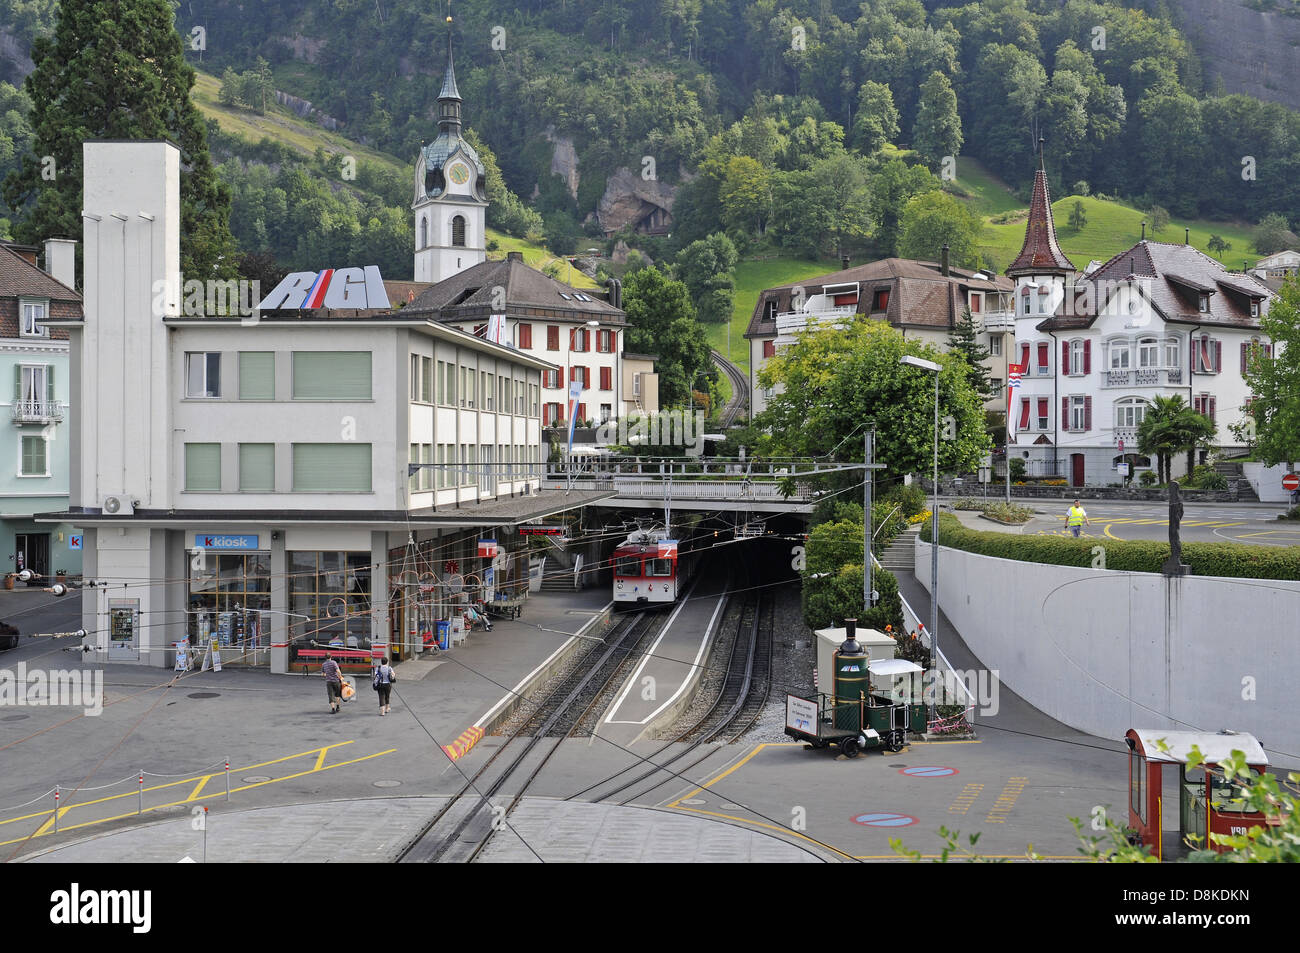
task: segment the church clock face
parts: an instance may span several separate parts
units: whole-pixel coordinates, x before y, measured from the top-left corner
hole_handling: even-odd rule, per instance
[[[462,163],[458,162],[452,164],[448,170],[448,177],[456,186],[463,186],[469,181],[470,175],[468,167]]]

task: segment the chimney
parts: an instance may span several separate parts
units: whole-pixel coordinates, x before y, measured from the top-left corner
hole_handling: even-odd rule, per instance
[[[949,245],[945,243],[941,249],[941,274],[946,277],[950,275],[949,256]]]
[[[69,288],[75,288],[76,241],[68,239],[47,239],[44,244],[45,271],[57,281]]]
[[[1190,244],[1189,237],[1190,229],[1185,227],[1185,237],[1184,244],[1186,245]]]
[[[1141,240],[1145,240],[1145,231],[1147,223],[1144,220],[1141,224],[1142,228],[1141,236]]]
[[[841,270],[847,270],[850,266],[850,262],[851,260],[849,256],[843,255],[840,259],[841,266]]]
[[[607,301],[613,307],[621,309],[621,280],[611,278],[607,280],[606,284],[607,292]]]
[[[506,261],[514,261],[522,263],[524,260],[522,251],[507,251]]]
[[[33,246],[22,245],[6,242],[5,245],[9,250],[13,252],[33,266],[37,266],[36,253],[36,248]]]
[[[846,637],[839,650],[843,654],[857,654],[861,652],[861,648],[855,637],[856,633],[856,619],[845,619],[844,622],[845,633]]]

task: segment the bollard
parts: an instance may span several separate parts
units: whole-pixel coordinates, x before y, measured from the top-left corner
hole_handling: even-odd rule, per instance
[[[141,769],[139,773],[138,784],[138,806],[137,815],[142,814],[143,796],[143,770]]]
[[[231,792],[230,789],[230,770],[229,757],[225,761],[226,796],[226,800],[229,801]]]
[[[58,832],[60,790],[59,785],[56,784],[54,795],[55,804],[54,811],[54,832]]]

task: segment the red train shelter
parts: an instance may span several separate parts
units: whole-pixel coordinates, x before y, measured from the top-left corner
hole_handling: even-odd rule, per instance
[[[1197,835],[1197,849],[1228,850],[1210,840],[1209,834],[1244,834],[1249,828],[1266,824],[1264,815],[1249,811],[1240,800],[1245,792],[1238,779],[1229,781],[1213,769],[1233,751],[1241,751],[1254,774],[1262,774],[1269,763],[1262,746],[1252,734],[1224,731],[1216,733],[1159,729],[1130,729],[1124,737],[1129,748],[1129,826],[1138,833],[1142,845],[1160,857],[1171,859],[1187,851],[1186,841],[1189,835]],[[1162,772],[1165,765],[1178,765],[1178,830],[1166,830],[1162,817],[1173,810],[1164,797]],[[1199,750],[1203,763],[1189,769],[1187,762],[1193,746]]]

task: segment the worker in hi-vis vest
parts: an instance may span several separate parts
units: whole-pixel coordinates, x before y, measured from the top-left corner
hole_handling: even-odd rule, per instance
[[[1090,527],[1090,522],[1085,511],[1081,506],[1079,500],[1075,500],[1073,505],[1068,512],[1067,521],[1067,525],[1075,538],[1079,537],[1082,527],[1085,523]]]

